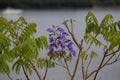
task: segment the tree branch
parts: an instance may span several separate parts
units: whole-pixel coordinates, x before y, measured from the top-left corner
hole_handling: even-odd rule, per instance
[[[99,67],[98,67],[93,80],[96,80],[98,74],[100,69],[101,69],[101,67],[103,64],[106,57],[107,52],[108,54],[108,49],[106,49],[106,52],[105,50],[104,55],[100,64]]]
[[[33,69],[37,75],[39,79],[39,80],[43,80],[42,79],[39,73],[34,65],[31,60],[28,59],[28,61],[31,65]]]
[[[11,76],[7,73],[6,74],[10,80],[13,80]]]
[[[27,80],[30,80],[27,74],[23,65],[22,64],[22,68]]]
[[[71,80],[73,80],[76,74],[76,73],[78,66],[80,59],[80,52],[79,50],[78,56],[76,62],[76,63],[73,74]]]
[[[67,61],[66,62],[64,55],[63,57],[66,67],[67,71],[70,77],[72,77],[71,72],[70,74],[70,70],[68,66]]]
[[[46,66],[47,64],[45,74],[44,75],[43,80],[45,80],[48,70],[48,61],[46,61]]]
[[[89,62],[86,68],[86,77],[88,74],[88,70],[90,65],[92,61],[92,58],[90,58]]]

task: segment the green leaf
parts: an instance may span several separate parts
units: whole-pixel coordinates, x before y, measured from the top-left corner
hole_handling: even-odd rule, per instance
[[[98,57],[97,53],[94,51],[92,51],[90,55],[90,58],[94,58]]]
[[[90,43],[92,44],[93,43],[97,46],[101,46],[101,42],[95,37],[89,33],[85,33],[84,39],[87,44]]]
[[[55,63],[47,59],[41,58],[40,57],[37,61],[37,64],[38,68],[42,68],[41,69],[46,67],[51,68],[55,67]]]
[[[0,73],[6,74],[4,73],[10,73],[10,68],[8,64],[4,61],[1,61],[0,59]]]
[[[111,27],[111,29],[115,27],[112,26],[114,26],[114,22],[113,17],[111,14],[107,14],[103,19],[100,25],[100,28],[103,29],[107,30],[108,31]]]
[[[119,30],[120,28],[120,21],[118,21],[117,23]]]
[[[72,57],[68,55],[69,56],[65,56],[65,60],[67,61],[71,61],[72,59]]]
[[[44,36],[40,36],[42,37],[35,38],[36,43],[38,47],[42,50],[44,48],[48,49],[48,42],[46,37]]]
[[[30,73],[31,74],[32,74],[32,70],[30,64],[26,61],[21,60],[23,59],[19,59],[13,64],[12,69],[13,71],[15,68],[16,73],[19,74],[22,67],[22,66],[25,67],[25,71]]]
[[[21,33],[20,39],[23,41],[27,39],[28,38],[30,38],[36,31],[36,24],[35,23],[31,23],[29,24],[25,27]]]
[[[81,52],[80,57],[82,60],[87,60],[88,55],[84,53],[82,53]]]
[[[86,29],[86,33],[92,33],[90,32],[97,33],[98,33],[99,30],[98,23],[96,16],[94,15],[92,11],[89,11],[86,17],[86,27],[87,25]]]
[[[4,19],[6,18],[0,17],[0,32],[8,31],[6,33],[10,34],[13,38],[14,36],[14,31],[12,27],[9,23],[8,20]]]

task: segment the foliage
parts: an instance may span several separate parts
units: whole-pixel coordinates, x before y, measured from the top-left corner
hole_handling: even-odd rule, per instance
[[[74,42],[77,47],[79,52],[76,58],[75,68],[74,66],[73,71],[72,73],[70,68],[69,70],[69,66],[65,60],[65,66],[71,80],[74,80],[77,70],[78,66],[81,66],[82,76],[83,76],[83,80],[88,80],[90,77],[94,79],[92,80],[97,80],[97,76],[100,70],[104,68],[105,66],[110,65],[120,60],[120,40],[119,34],[120,36],[120,21],[115,22],[113,16],[111,14],[107,14],[103,19],[99,25],[96,17],[92,11],[89,11],[87,15],[86,16],[86,28],[85,33],[83,38],[81,38],[81,42],[76,39],[74,32],[74,28],[73,21],[72,19],[64,21],[63,23],[65,27],[66,27]],[[91,48],[94,46],[99,47],[102,52],[103,50],[103,54],[101,58],[100,56],[101,61],[99,62],[97,67],[91,71],[89,71],[89,67],[93,61],[94,58],[99,58],[99,54],[93,49]],[[81,64],[81,65],[78,64],[82,63]],[[69,26],[68,24],[69,22]]]
[[[120,21],[114,21],[114,19],[112,15],[111,14],[107,14],[103,19],[100,24],[99,24],[97,19],[93,12],[89,11],[87,15],[85,20],[86,22],[86,28],[85,33],[83,39],[81,36],[81,41],[77,41],[77,40],[74,33],[74,28],[73,21],[72,19],[63,21],[63,25],[66,27],[67,31],[66,31],[62,28],[58,26],[52,26],[52,28],[48,28],[46,32],[49,32],[49,40],[48,38],[49,43],[48,44],[47,39],[45,36],[37,37],[33,37],[36,32],[36,26],[38,26],[34,23],[29,23],[22,17],[15,21],[11,20],[9,21],[2,17],[0,17],[0,69],[0,73],[7,74],[10,80],[13,80],[11,76],[10,77],[11,70],[17,72],[15,73],[19,75],[21,68],[27,80],[30,80],[28,75],[31,74],[32,76],[32,72],[35,71],[36,75],[38,76],[39,80],[45,80],[48,70],[48,68],[53,68],[57,65],[63,67],[67,71],[70,78],[70,80],[74,80],[77,72],[78,67],[81,67],[82,75],[83,80],[87,80],[90,78],[93,80],[97,80],[98,74],[105,66],[115,63],[120,60]],[[92,70],[89,70],[90,65],[92,65],[93,60],[95,61],[99,58],[100,60],[97,66]],[[43,49],[47,49],[49,50],[45,58],[43,56],[43,59],[39,53],[43,50]],[[104,53],[100,54],[103,56],[101,57],[100,57],[98,52],[92,48],[94,46],[98,48]],[[77,62],[73,63],[74,68],[69,68],[69,62],[70,64],[73,58],[75,58]],[[37,71],[41,69],[45,69],[45,73],[42,77],[40,74],[41,73]],[[12,70],[9,64],[13,63]],[[73,47],[75,45],[78,51],[76,51]]]
[[[3,73],[10,74],[10,67],[8,63],[13,63],[12,69],[14,72],[14,69],[17,74],[21,73],[20,72],[22,68],[27,79],[30,79],[28,78],[27,77],[27,73],[32,74],[32,73],[34,69],[37,73],[37,69],[38,68],[40,67],[34,68],[32,67],[35,65],[43,65],[43,63],[46,63],[47,59],[41,58],[39,56],[40,51],[48,48],[48,43],[46,37],[44,36],[39,37],[35,38],[34,35],[36,32],[36,24],[34,23],[27,23],[25,19],[22,17],[15,21],[11,20],[9,21],[2,17],[0,19],[0,50],[0,66],[1,64],[0,68],[0,72]],[[48,69],[49,67],[53,67],[55,66],[52,61],[48,61]],[[42,62],[37,63],[39,58]],[[46,67],[47,69],[47,66],[46,65],[42,66],[45,68]],[[34,64],[33,63],[34,61]]]

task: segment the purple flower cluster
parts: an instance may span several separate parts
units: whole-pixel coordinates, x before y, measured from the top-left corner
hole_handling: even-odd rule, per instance
[[[69,34],[68,33],[64,31],[65,30],[60,27],[56,26],[51,26],[54,28],[48,28],[47,30],[49,33],[49,41],[50,45],[49,48],[49,52],[55,53],[53,52],[56,52],[59,56],[60,54],[59,50],[60,52],[60,50],[64,50],[68,52],[69,54],[69,56],[75,56],[76,55],[75,51],[72,46],[73,44],[73,43],[69,38],[68,40]]]

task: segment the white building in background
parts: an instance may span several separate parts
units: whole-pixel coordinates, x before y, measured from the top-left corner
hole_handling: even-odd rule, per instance
[[[9,15],[10,14],[15,15],[13,14],[17,15],[15,14],[20,14],[24,11],[20,9],[7,8],[6,9],[2,11],[3,16],[4,15]]]

